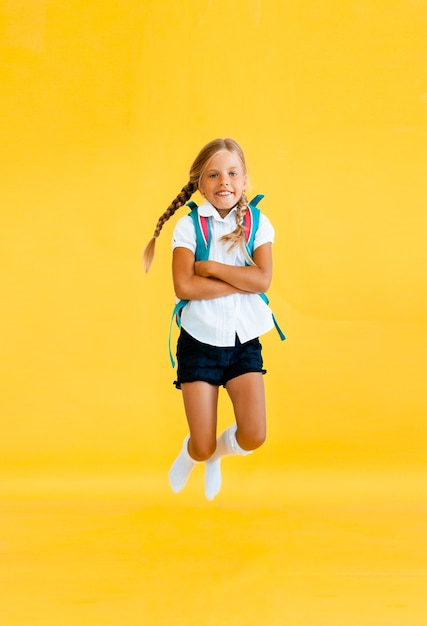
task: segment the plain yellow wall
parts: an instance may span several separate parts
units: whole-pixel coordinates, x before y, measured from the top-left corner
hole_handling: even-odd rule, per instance
[[[274,282],[270,292],[273,309],[289,339],[283,345],[273,332],[263,338],[269,413],[269,441],[252,462],[254,467],[305,466],[380,468],[417,466],[424,462],[426,430],[425,356],[427,347],[426,314],[427,8],[418,0],[242,1],[231,3],[221,0],[176,2],[11,0],[0,8],[1,96],[1,225],[2,327],[0,456],[5,473],[166,471],[186,431],[180,395],[175,389],[167,352],[167,336],[173,297],[170,275],[170,242],[174,219],[164,227],[151,272],[145,277],[139,259],[159,216],[186,182],[189,165],[202,144],[217,136],[233,136],[244,146],[254,193],[266,193],[262,206],[276,227]],[[230,406],[223,398],[221,424],[231,421]]]

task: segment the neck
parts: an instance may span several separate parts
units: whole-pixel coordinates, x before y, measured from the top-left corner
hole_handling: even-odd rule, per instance
[[[232,209],[226,210],[216,209],[221,218],[223,218],[224,219],[229,213]]]
[[[220,217],[224,219],[237,205],[236,205],[230,209],[219,209],[216,207],[214,207],[220,216]]]

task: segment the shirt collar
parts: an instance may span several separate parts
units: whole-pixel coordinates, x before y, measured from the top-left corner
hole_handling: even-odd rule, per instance
[[[234,222],[235,220],[236,207],[232,208],[225,218],[221,218],[218,212],[215,208],[209,201],[205,200],[198,208],[199,215],[206,217],[213,217],[219,221],[227,221],[233,216]]]

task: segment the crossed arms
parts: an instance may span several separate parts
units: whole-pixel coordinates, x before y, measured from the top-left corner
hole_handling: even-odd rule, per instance
[[[266,243],[256,248],[253,255],[255,266],[237,266],[225,264],[214,261],[199,261],[195,262],[194,255],[188,248],[176,247],[173,253],[172,270],[175,293],[178,298],[184,300],[194,300],[211,299],[235,293],[262,293],[267,291],[270,285],[272,276],[272,243]]]

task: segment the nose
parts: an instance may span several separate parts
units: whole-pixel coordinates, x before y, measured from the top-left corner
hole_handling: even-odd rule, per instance
[[[225,186],[229,184],[227,173],[226,175],[225,173],[220,175],[219,180],[220,184]]]

